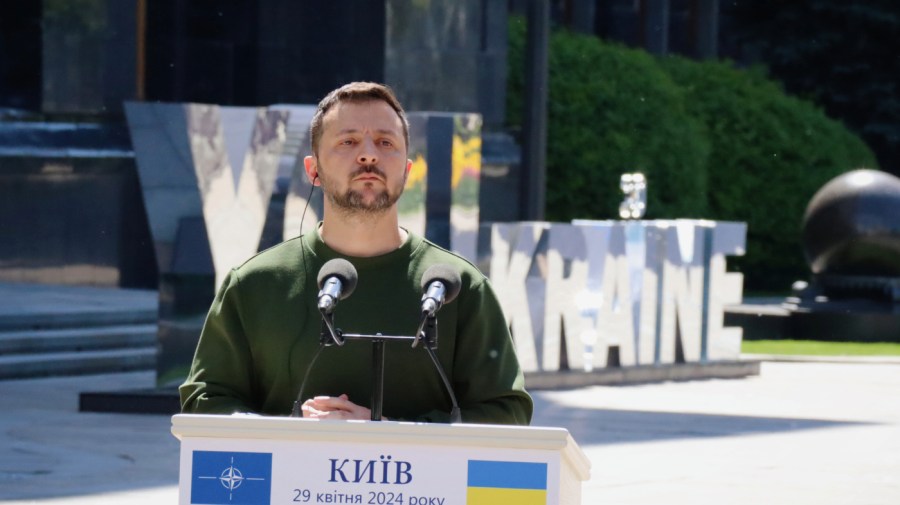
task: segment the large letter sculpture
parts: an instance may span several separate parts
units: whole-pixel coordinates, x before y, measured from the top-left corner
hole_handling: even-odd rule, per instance
[[[668,221],[576,221],[572,224],[526,223],[492,225],[481,250],[481,267],[488,271],[506,313],[522,364],[526,371],[554,371],[562,368],[590,370],[610,366],[631,366],[736,359],[740,352],[740,328],[723,328],[723,306],[741,301],[742,274],[726,272],[725,255],[743,255],[746,224],[690,220]]]
[[[160,315],[158,335],[157,382],[162,385],[179,383],[186,374],[202,323],[215,289],[229,269],[257,252],[276,175],[277,163],[285,137],[283,130],[288,114],[263,108],[223,107],[211,105],[128,102],[125,107],[160,275]]]

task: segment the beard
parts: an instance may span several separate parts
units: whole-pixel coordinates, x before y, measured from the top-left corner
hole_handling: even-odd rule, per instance
[[[368,202],[364,193],[353,189],[340,190],[330,176],[326,176],[327,170],[320,166],[319,175],[325,197],[329,199],[334,208],[347,213],[380,214],[385,212],[393,206],[399,199],[403,192],[406,180],[406,174],[394,188],[388,187],[379,191]],[[377,166],[366,166],[356,169],[348,178],[349,182],[363,174],[372,173],[382,178],[387,184],[388,180],[384,171]]]

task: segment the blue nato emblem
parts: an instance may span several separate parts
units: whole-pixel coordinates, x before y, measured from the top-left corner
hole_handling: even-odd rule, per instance
[[[193,451],[191,504],[198,505],[270,505],[271,493],[272,453],[201,451]]]

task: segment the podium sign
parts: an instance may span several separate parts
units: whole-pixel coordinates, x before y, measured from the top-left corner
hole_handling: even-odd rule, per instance
[[[580,503],[582,481],[589,479],[589,462],[565,428],[552,428],[357,421],[322,421],[294,418],[243,416],[174,415],[172,433],[181,440],[179,504],[273,505],[307,503],[393,505],[564,505]]]

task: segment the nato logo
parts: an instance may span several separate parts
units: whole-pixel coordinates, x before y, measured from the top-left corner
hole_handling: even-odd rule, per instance
[[[271,491],[272,453],[193,451],[193,458],[191,492],[191,504],[202,505],[270,505]]]

